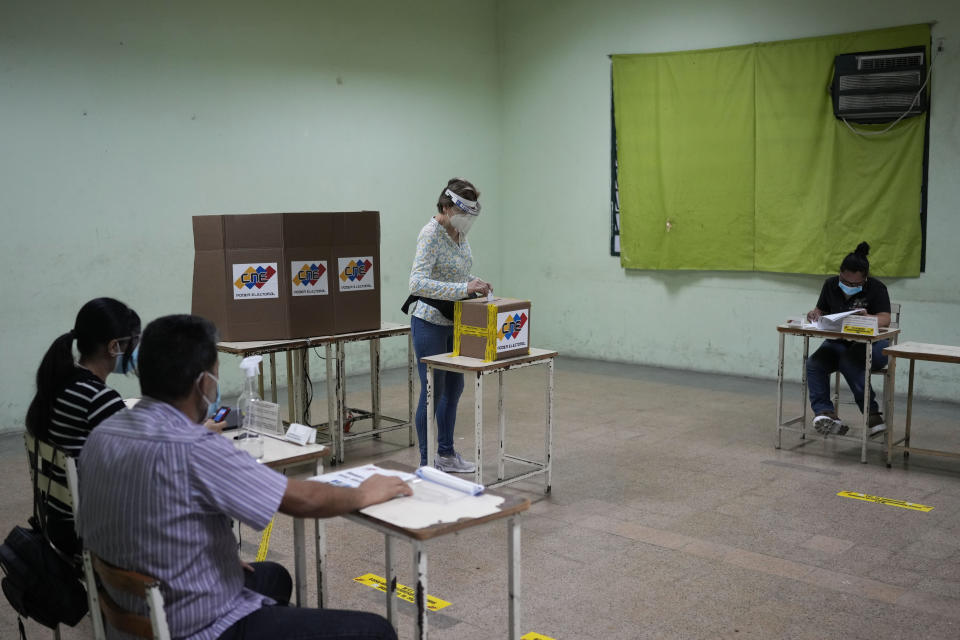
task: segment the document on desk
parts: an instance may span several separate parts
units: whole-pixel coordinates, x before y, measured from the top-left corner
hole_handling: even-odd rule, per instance
[[[311,477],[311,481],[325,482],[336,486],[355,487],[374,474],[395,476],[410,484],[414,495],[395,498],[390,501],[361,509],[362,513],[403,528],[418,529],[437,524],[455,522],[461,519],[482,517],[496,512],[505,498],[489,495],[480,495],[481,486],[436,470],[427,469],[422,475],[387,469],[370,464]],[[442,482],[446,476],[450,481]]]
[[[406,483],[417,479],[415,475],[407,472],[385,469],[373,464],[369,464],[310,477],[309,480],[332,484],[336,486],[356,488],[364,481],[373,475],[397,476]]]
[[[480,518],[497,512],[505,498],[488,494],[470,495],[452,488],[427,481],[419,481],[411,485],[414,492],[412,496],[399,497],[387,502],[360,509],[362,513],[399,527],[410,529],[419,529],[438,524],[451,523],[463,519]]]
[[[855,310],[826,315],[821,316],[816,322],[809,322],[803,321],[802,328],[807,329],[815,329],[827,331],[841,332],[844,318],[856,314],[861,313],[862,309],[855,309]]]

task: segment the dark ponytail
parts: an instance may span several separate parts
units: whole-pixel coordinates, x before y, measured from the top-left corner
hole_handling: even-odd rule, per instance
[[[842,262],[840,266],[840,271],[858,272],[863,273],[865,277],[869,275],[869,262],[867,258],[870,248],[869,244],[864,241],[857,246],[854,252],[847,255]]]
[[[46,439],[52,416],[52,407],[57,394],[78,377],[79,373],[75,365],[72,348],[73,340],[77,341],[77,349],[82,357],[91,356],[112,340],[129,336],[138,336],[140,332],[140,317],[122,302],[109,298],[97,298],[86,303],[79,311],[75,321],[74,329],[58,337],[49,348],[41,361],[36,378],[36,393],[29,407],[26,417],[26,425],[29,432],[40,439]],[[132,346],[124,354],[124,362],[130,361]]]
[[[447,184],[441,191],[437,204],[437,211],[442,214],[445,207],[454,207],[454,201],[445,193],[448,189],[462,198],[471,201],[477,201],[479,198],[479,193],[474,185],[465,179],[459,178],[454,178],[449,180]]]

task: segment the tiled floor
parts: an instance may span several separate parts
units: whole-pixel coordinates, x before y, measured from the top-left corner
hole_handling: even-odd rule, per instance
[[[960,461],[915,455],[886,469],[878,446],[870,449],[867,465],[860,464],[857,445],[785,435],[783,450],[773,449],[775,382],[569,359],[558,361],[553,493],[544,497],[541,482],[526,482],[509,489],[535,502],[523,519],[522,629],[558,639],[709,638],[960,638]],[[431,637],[464,640],[506,637],[506,534],[503,522],[430,543],[430,593],[453,604],[430,616]],[[383,611],[381,593],[352,581],[364,573],[382,574],[381,536],[337,518],[328,523],[332,606]],[[543,369],[529,368],[508,375],[509,446],[520,456],[542,456]],[[0,476],[6,489],[0,502],[4,532],[27,516],[31,499],[20,438],[0,437]],[[917,401],[914,445],[960,449],[960,405]],[[365,440],[348,445],[347,464],[387,459],[416,464],[416,451],[405,446],[406,432],[395,432],[379,441]],[[292,567],[291,520],[281,517],[274,531],[269,557]],[[839,497],[844,489],[934,506],[928,513]],[[389,372],[384,389],[385,405],[394,413],[405,413],[406,396],[401,372]],[[472,390],[467,388],[459,417],[458,446],[466,453],[472,449]],[[494,385],[487,385],[485,451],[496,451],[496,421]],[[14,638],[17,622],[6,602],[0,603],[0,638]],[[398,544],[400,583],[411,584],[411,560],[408,548]],[[413,636],[412,605],[401,603],[401,639]],[[246,559],[255,554],[259,537],[245,530],[242,551]],[[88,623],[64,631],[63,638],[90,637]],[[47,630],[28,624],[29,637],[47,637]],[[364,406],[364,394],[352,393],[350,405]],[[856,407],[844,404],[840,412],[852,418]],[[320,389],[314,415],[323,410]],[[484,465],[495,475],[495,459]]]

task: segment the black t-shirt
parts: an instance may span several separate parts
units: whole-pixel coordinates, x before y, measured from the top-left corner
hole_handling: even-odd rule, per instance
[[[861,292],[849,297],[838,286],[840,276],[833,276],[825,279],[816,307],[826,315],[864,308],[868,314],[873,315],[890,312],[891,308],[887,289],[881,281],[871,278],[867,279]]]

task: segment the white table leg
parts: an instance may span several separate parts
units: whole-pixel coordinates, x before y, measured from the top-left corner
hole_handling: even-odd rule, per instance
[[[317,605],[321,610],[328,603],[328,582],[326,562],[326,539],[325,522],[318,518],[314,519],[315,529],[315,548],[317,591]],[[316,464],[315,471],[317,475],[323,474],[323,464],[321,459],[318,459]]]
[[[427,581],[427,558],[425,546],[422,541],[414,541],[413,546],[414,556],[413,561],[416,568],[417,578],[415,597],[415,602],[417,610],[416,637],[421,640],[426,640],[428,627],[427,618],[427,610],[426,603],[428,590]]]
[[[396,632],[398,630],[396,586],[397,585],[394,567],[394,538],[388,534],[385,534],[385,569],[386,593],[385,591],[386,603],[387,619]]]
[[[503,371],[498,371],[498,407],[499,429],[498,473],[497,480],[503,480],[504,476],[504,459],[505,447],[506,425],[504,406],[504,398]]]
[[[413,345],[412,332],[408,334],[408,434],[409,446],[414,446],[414,422],[415,418],[414,399],[414,378],[415,358]]]
[[[475,373],[475,450],[476,454],[475,461],[475,484],[482,484],[483,439],[482,434],[483,412],[483,399],[482,382],[483,374],[479,371]]]
[[[554,358],[550,358],[547,364],[546,431],[545,472],[545,493],[550,493],[552,488],[552,441],[554,384],[554,366],[555,362]]]
[[[326,343],[325,348],[326,382],[327,398],[327,429],[331,442],[332,454],[331,458],[334,464],[336,463],[338,451],[338,446],[336,431],[337,416],[336,409],[337,406],[336,401],[337,387],[333,349],[331,343]]]
[[[893,430],[895,405],[894,407],[896,356],[889,355],[884,385],[884,394],[885,398],[884,417],[886,426],[885,441],[887,457],[887,468],[892,467],[892,458],[894,437]]]
[[[781,438],[783,419],[783,390],[784,368],[784,355],[785,337],[783,333],[778,333],[778,354],[777,381],[777,422],[775,444],[776,449],[781,449]]]
[[[380,369],[381,365],[380,338],[375,338],[370,341],[370,369],[371,383],[372,427],[374,431],[380,429],[380,419],[381,415],[380,406]]]
[[[299,386],[298,377],[294,376],[293,368],[294,351],[288,350],[285,354],[287,375],[288,417],[289,422],[294,423],[298,421],[298,417],[296,413],[296,403],[295,399],[297,394],[297,387]]]
[[[336,348],[337,395],[337,421],[336,430],[338,441],[338,463],[344,463],[344,425],[347,411],[346,400],[345,350],[344,343],[337,341]]]
[[[868,434],[869,426],[870,400],[872,388],[871,380],[872,358],[872,342],[865,342],[865,375],[863,397],[862,424],[861,451],[861,463],[866,463],[867,438]]]
[[[294,545],[295,559],[294,563],[295,571],[295,597],[297,607],[306,606],[307,596],[307,590],[305,577],[306,569],[304,518],[293,518]]]
[[[806,435],[807,421],[807,413],[809,405],[808,393],[807,365],[809,358],[809,337],[804,335],[803,350],[803,356],[801,372],[801,406],[802,410],[801,433],[801,439],[805,439]],[[839,408],[835,406],[835,410]]]
[[[508,550],[509,560],[508,579],[509,601],[509,640],[518,640],[521,636],[520,608],[521,604],[521,528],[518,516],[508,517]]]
[[[427,466],[433,468],[435,463],[435,456],[437,448],[437,424],[435,412],[435,404],[434,369],[432,365],[426,364],[426,401],[427,399],[426,440]]]

